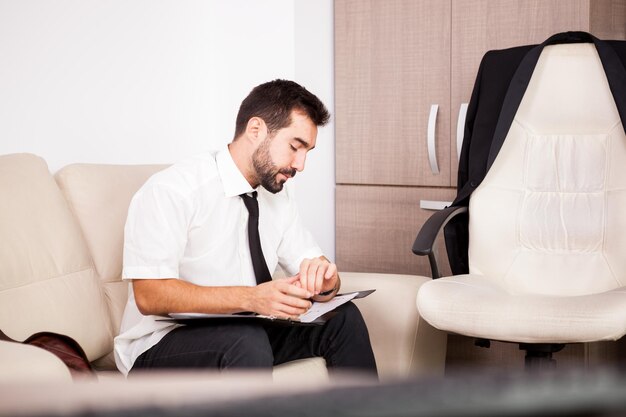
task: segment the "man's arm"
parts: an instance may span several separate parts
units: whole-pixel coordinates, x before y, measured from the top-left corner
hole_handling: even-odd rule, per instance
[[[252,287],[239,286],[223,287],[210,287],[200,286],[178,279],[133,279],[133,287],[135,301],[140,312],[145,315],[166,315],[170,313],[192,312],[207,313],[232,313],[246,311],[251,311],[259,314],[295,318],[309,309],[311,304],[308,299],[313,295],[306,289],[293,284],[299,279],[293,276],[292,278],[271,281]]]

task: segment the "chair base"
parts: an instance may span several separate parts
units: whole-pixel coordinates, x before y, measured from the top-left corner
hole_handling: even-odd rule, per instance
[[[519,343],[519,349],[526,351],[525,360],[525,369],[528,371],[541,371],[552,370],[556,368],[557,359],[553,359],[552,354],[561,351],[565,346],[565,344],[535,343]],[[490,348],[492,342],[488,339],[476,338],[473,345],[484,348]]]
[[[556,368],[556,359],[552,359],[552,354],[561,351],[565,346],[565,344],[534,344],[520,343],[519,348],[526,351],[525,362],[525,369],[528,371],[539,371],[552,370]]]

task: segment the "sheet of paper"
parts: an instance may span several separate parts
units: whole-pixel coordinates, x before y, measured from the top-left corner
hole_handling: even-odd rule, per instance
[[[309,310],[305,313],[299,316],[301,322],[305,323],[309,323],[320,317],[320,316],[353,299],[359,292],[353,292],[355,293],[350,293],[336,296],[331,300],[327,302],[314,302]]]

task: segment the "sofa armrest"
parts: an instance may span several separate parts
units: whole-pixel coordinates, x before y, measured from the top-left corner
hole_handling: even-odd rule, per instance
[[[446,350],[446,333],[435,329],[427,323],[419,316],[416,305],[417,291],[423,283],[432,280],[423,276],[368,273],[340,272],[342,283],[341,293],[345,293],[359,290],[376,289],[374,293],[365,298],[353,301],[361,312],[368,327],[381,381],[414,375],[443,375]]]
[[[5,383],[38,382],[48,381],[71,382],[72,378],[69,370],[65,364],[55,355],[43,349],[34,346],[5,341],[0,341],[0,371],[0,384]]]

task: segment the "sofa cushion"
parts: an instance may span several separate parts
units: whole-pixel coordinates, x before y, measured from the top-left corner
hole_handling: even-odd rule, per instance
[[[295,360],[274,366],[272,376],[274,382],[280,382],[297,381],[302,378],[303,375],[306,375],[306,381],[312,383],[329,382],[329,376],[325,360],[320,357],[314,357],[312,358],[308,358]]]
[[[56,180],[80,225],[99,276],[103,283],[106,298],[111,314],[113,333],[117,335],[127,298],[127,283],[121,281],[124,227],[130,202],[133,196],[151,175],[165,168],[167,165],[111,165],[89,164],[72,164],[61,169],[56,175]]]
[[[14,339],[23,340],[32,334],[41,331],[57,332],[72,337],[82,346],[91,361],[109,352],[112,347],[112,331],[100,283],[80,229],[67,204],[43,160],[31,154],[0,155],[0,234],[2,241],[0,249],[0,329]]]

